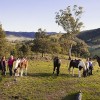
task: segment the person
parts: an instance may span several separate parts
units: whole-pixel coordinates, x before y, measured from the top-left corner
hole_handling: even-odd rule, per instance
[[[89,75],[93,75],[92,72],[93,68],[93,64],[91,58],[89,58]]]
[[[86,63],[86,73],[88,77],[89,74],[89,58],[87,58]]]
[[[13,56],[14,55],[11,55],[8,61],[8,65],[10,76],[12,76],[12,74],[13,64],[15,60]]]
[[[2,75],[6,75],[6,60],[4,55],[1,59],[1,63],[0,61],[1,65]]]

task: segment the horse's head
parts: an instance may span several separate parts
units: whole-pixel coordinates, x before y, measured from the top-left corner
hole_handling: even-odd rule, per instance
[[[100,57],[96,55],[92,58],[95,59],[96,59],[98,63],[98,64],[100,68]]]

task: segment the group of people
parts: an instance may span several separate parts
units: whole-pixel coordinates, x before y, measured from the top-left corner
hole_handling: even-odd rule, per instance
[[[13,56],[11,55],[9,59],[7,61],[4,55],[3,58],[2,56],[0,63],[0,68],[2,72],[2,75],[6,75],[6,70],[8,65],[8,67],[10,76],[12,76],[13,72],[12,68],[13,70],[13,64],[15,60]]]
[[[19,59],[19,58],[15,59],[12,54],[9,59],[7,60],[5,56],[2,57],[0,61],[0,69],[1,69],[1,73],[2,75],[6,75],[6,69],[9,69],[9,75],[12,76],[16,71],[18,67],[18,65],[21,61],[23,62],[25,58]],[[15,61],[17,62],[14,64]],[[14,65],[14,68],[13,68],[13,65]],[[14,70],[13,70],[14,69]]]

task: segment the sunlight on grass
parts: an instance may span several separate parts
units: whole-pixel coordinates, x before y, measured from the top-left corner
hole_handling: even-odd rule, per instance
[[[100,84],[99,86],[100,78],[100,71],[97,71],[97,67],[94,68],[93,73],[95,75],[89,76],[85,78],[84,77],[78,78],[78,71],[79,70],[75,69],[75,77],[72,77],[72,75],[68,75],[68,63],[66,60],[62,60],[62,64],[63,63],[60,69],[60,74],[57,78],[56,74],[53,75],[52,73],[53,67],[52,61],[46,62],[48,61],[43,61],[37,60],[39,61],[34,60],[33,61],[29,61],[28,74],[28,76],[18,77],[16,82],[15,80],[14,82],[14,77],[10,77],[8,73],[7,76],[3,77],[0,76],[0,94],[1,100],[16,100],[14,99],[23,100],[74,100],[75,97],[77,93],[81,90],[83,95],[83,100],[99,100],[100,94]]]

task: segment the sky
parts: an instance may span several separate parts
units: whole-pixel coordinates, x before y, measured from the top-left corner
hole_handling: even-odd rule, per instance
[[[82,6],[84,11],[83,15],[82,16],[81,20],[84,24],[84,28],[81,29],[83,30],[87,30],[100,28],[100,0],[0,0],[0,23],[1,23],[4,30],[7,31],[17,31],[30,32],[34,31],[34,32],[38,31],[39,28],[46,29],[46,31],[51,32],[64,32],[63,28],[62,27],[57,25],[57,23],[55,23],[55,16],[56,16],[55,12],[59,12],[60,9],[64,10],[67,6],[72,6],[73,8],[73,5]]]

